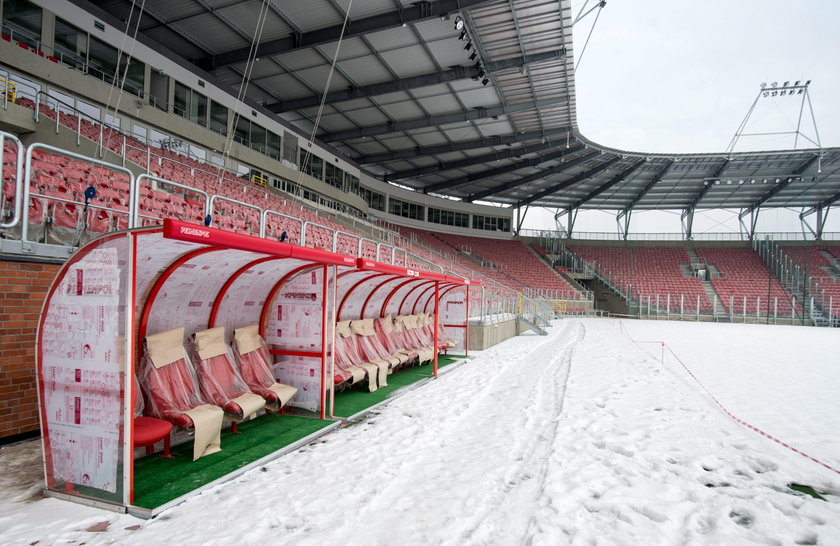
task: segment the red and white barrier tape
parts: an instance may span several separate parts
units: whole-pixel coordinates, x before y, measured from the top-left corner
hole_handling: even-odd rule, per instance
[[[707,388],[669,346],[663,341],[638,341],[632,338],[629,333],[621,326],[623,331],[627,334],[629,339],[635,343],[660,343],[662,348],[668,350],[686,371],[725,414],[739,424],[765,437],[786,448],[816,463],[837,474],[840,474],[840,470],[834,468],[828,464],[788,444],[739,418],[729,411]]]

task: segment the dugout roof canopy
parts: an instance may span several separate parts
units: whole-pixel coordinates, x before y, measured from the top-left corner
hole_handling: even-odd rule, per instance
[[[490,201],[512,206],[532,205],[568,209],[605,209],[629,212],[633,209],[686,209],[785,207],[824,210],[840,199],[840,148],[718,154],[655,154],[606,148],[581,136],[576,123],[571,0],[434,0],[415,2],[404,0],[276,0],[268,3],[246,101],[311,134],[323,100],[316,136],[372,175],[420,191],[467,201]],[[235,94],[242,80],[263,3],[253,0],[146,0],[139,26],[140,39]],[[124,28],[133,4],[130,0],[80,0],[98,16]],[[326,88],[334,56],[336,67]],[[346,15],[348,24],[338,47]]]

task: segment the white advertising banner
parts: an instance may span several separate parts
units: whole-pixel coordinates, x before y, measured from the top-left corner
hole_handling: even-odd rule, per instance
[[[279,352],[320,354],[322,349],[323,291],[323,270],[319,268],[312,271],[304,272],[288,282],[281,289],[271,305],[271,310],[265,331],[265,338],[270,348]],[[309,356],[297,354],[280,354],[275,356],[274,373],[277,381],[298,388],[298,392],[288,404],[312,411],[320,410],[321,398],[322,362],[320,356]]]
[[[45,448],[47,453],[48,475],[51,469],[53,482],[62,481],[115,493],[118,485],[117,471],[120,457],[120,436],[122,424],[122,363],[120,359],[120,311],[119,307],[120,273],[117,248],[97,248],[69,267],[54,295],[42,329],[41,341],[43,396],[46,424]]]

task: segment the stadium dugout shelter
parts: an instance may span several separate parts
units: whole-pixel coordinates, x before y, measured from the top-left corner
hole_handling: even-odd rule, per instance
[[[434,346],[441,347],[439,335],[444,335],[455,350],[467,351],[470,288],[480,289],[480,282],[323,251],[168,219],[160,226],[142,227],[105,235],[78,249],[60,269],[47,295],[40,318],[36,360],[47,491],[50,496],[151,517],[196,491],[245,472],[302,445],[342,424],[336,403],[344,394],[367,395],[361,392],[338,393],[334,386],[336,320],[427,314],[434,323]],[[272,358],[274,379],[297,390],[282,410],[258,412],[223,421],[240,425],[220,431],[221,450],[194,459],[191,444],[198,432],[162,423],[158,437],[138,438],[149,433],[147,425],[137,410],[144,398],[136,378],[147,349],[143,340],[162,332],[177,331],[176,346],[195,333],[224,327],[223,343],[233,344],[233,331],[256,324]],[[438,374],[438,350],[423,374],[413,372],[421,367],[394,373],[388,397],[400,386],[419,385]],[[174,458],[151,456],[141,448],[164,440],[167,455],[171,435]],[[171,361],[187,353],[183,348]]]

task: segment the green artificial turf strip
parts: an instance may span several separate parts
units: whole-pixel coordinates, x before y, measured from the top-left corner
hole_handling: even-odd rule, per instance
[[[352,389],[336,394],[334,409],[334,415],[341,417],[349,417],[389,398],[399,389],[406,386],[428,378],[432,376],[432,364],[428,364],[400,370],[388,376],[388,386],[369,393],[365,383]],[[463,357],[456,355],[440,355],[438,359],[438,368],[451,364]]]
[[[313,433],[329,425],[331,421],[286,415],[266,414],[256,419],[238,425],[239,435],[223,429],[221,437],[221,452],[203,457],[196,461],[192,461],[193,441],[172,448],[173,459],[167,459],[156,455],[144,457],[135,461],[134,482],[134,506],[153,509],[226,475]]]
[[[825,500],[825,498],[816,491],[812,486],[794,483],[790,483],[792,484],[788,484],[788,487],[793,490],[801,493],[806,494],[816,499],[821,500]]]

